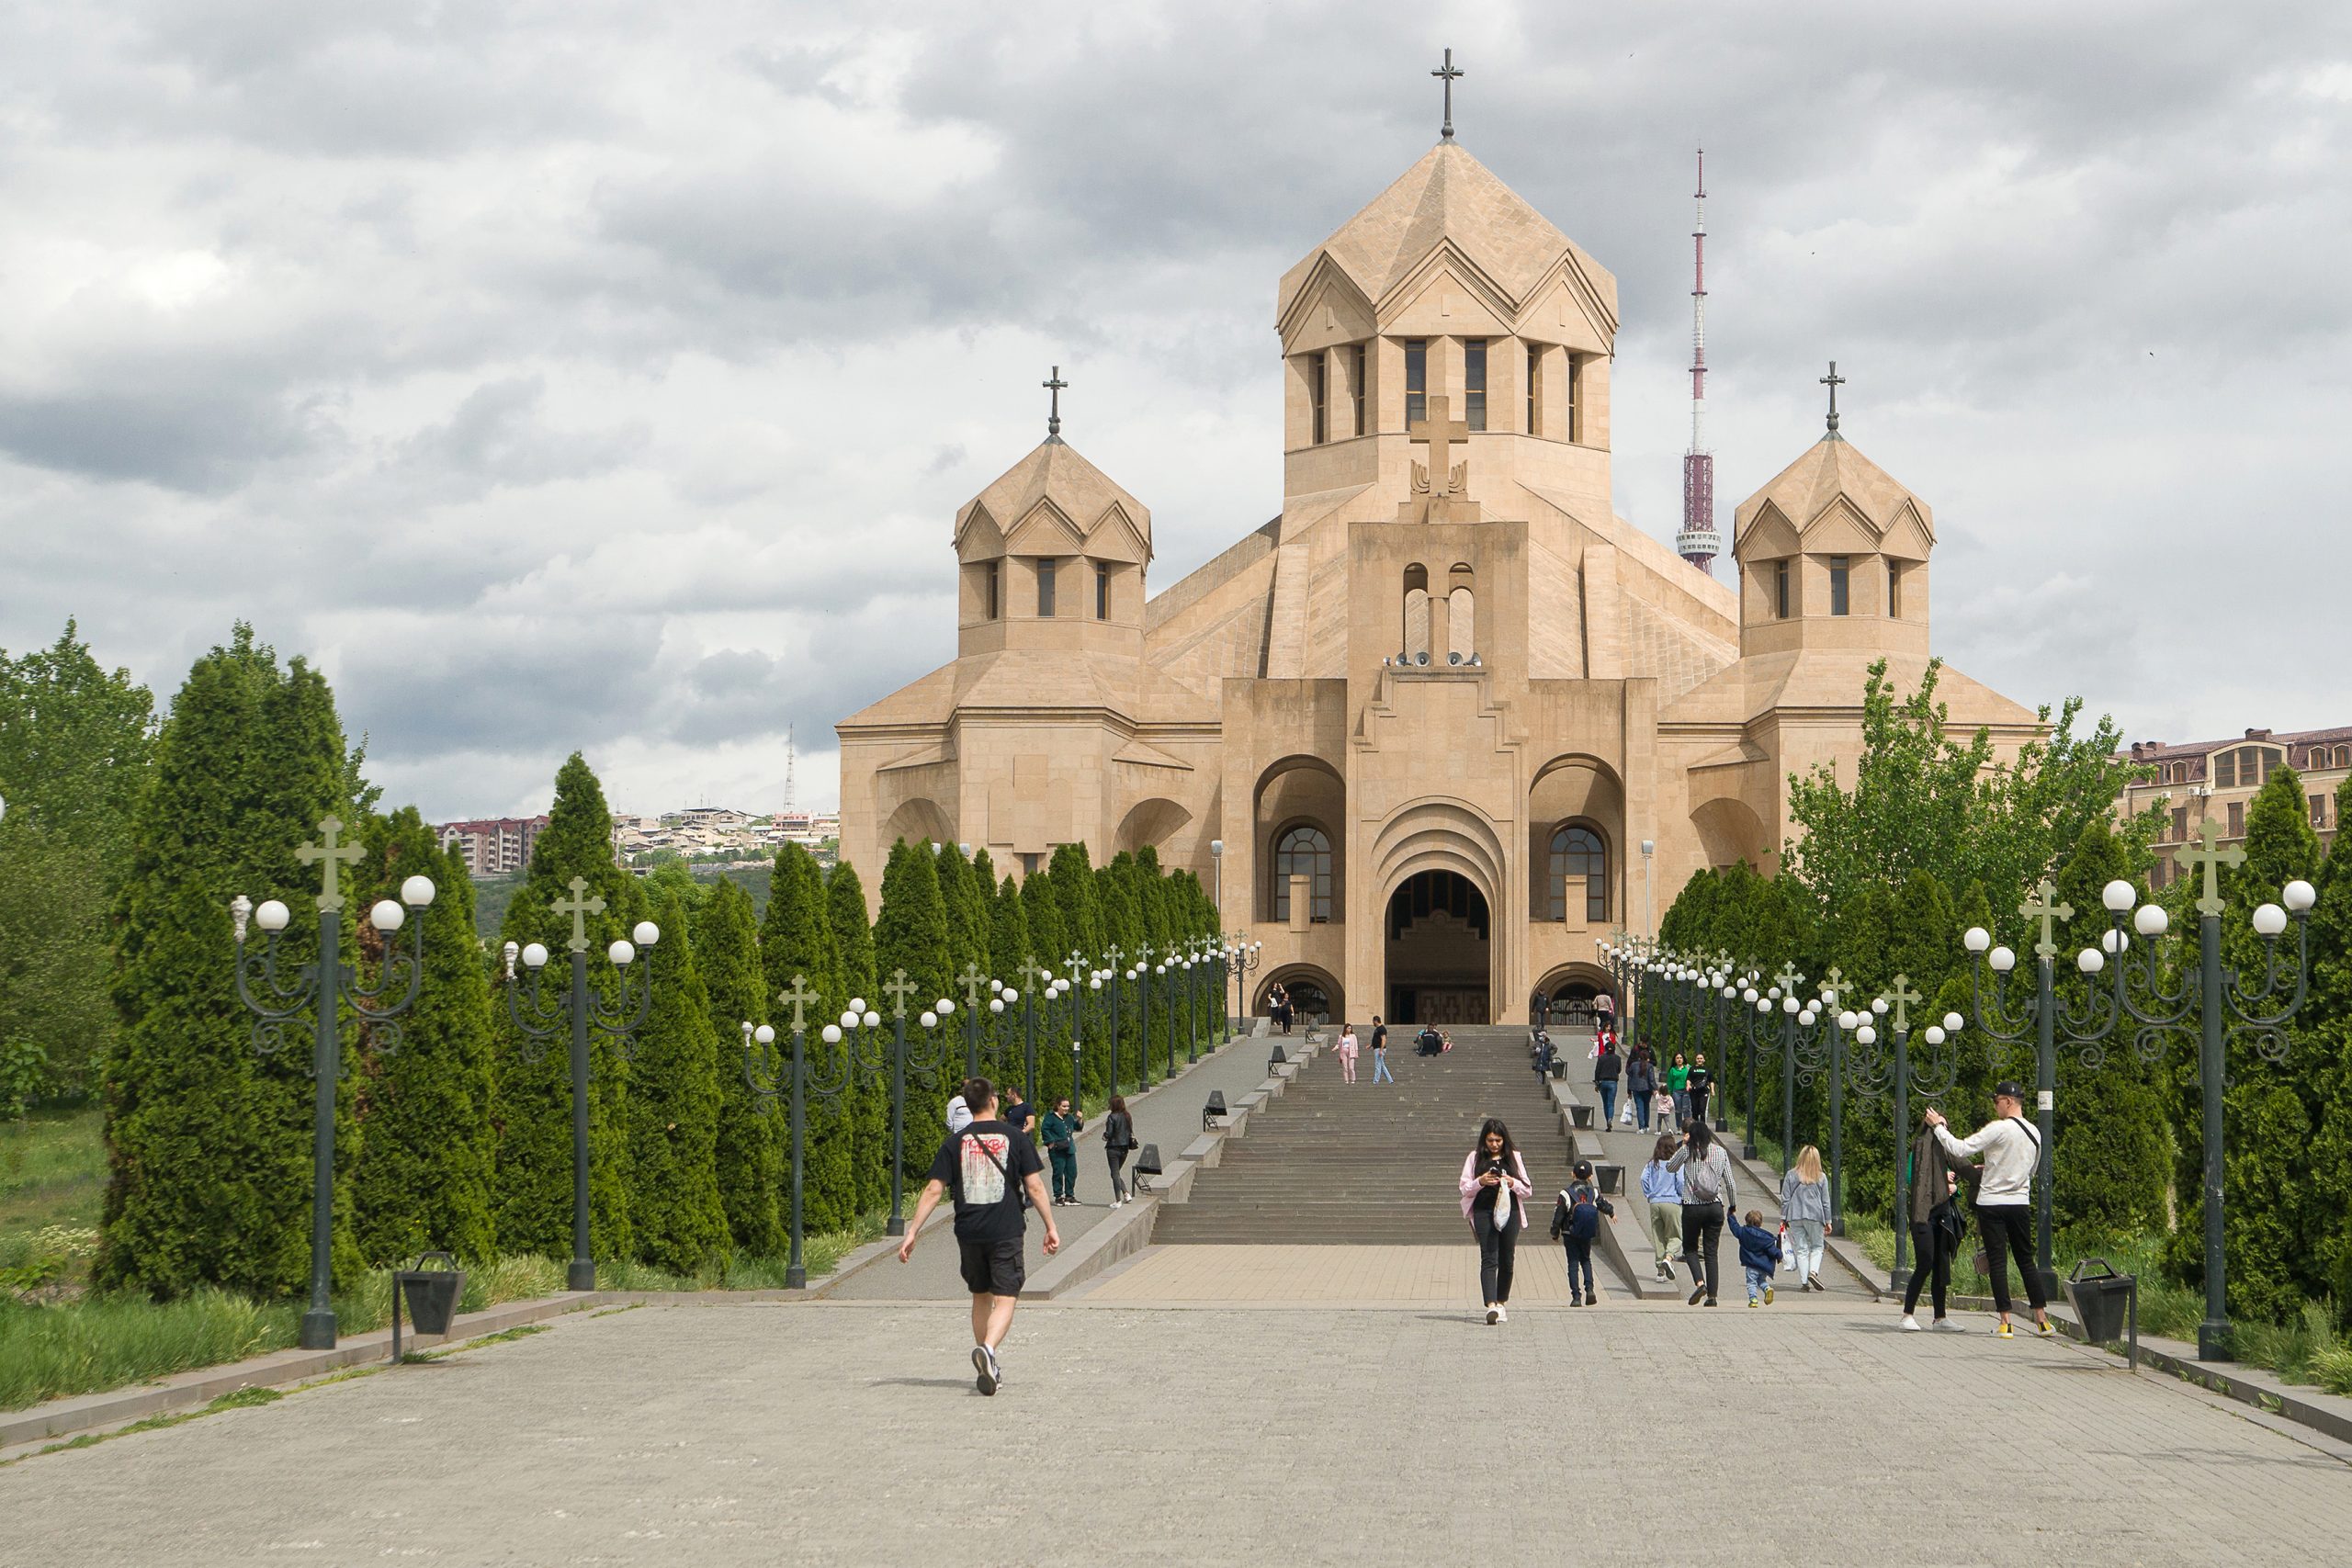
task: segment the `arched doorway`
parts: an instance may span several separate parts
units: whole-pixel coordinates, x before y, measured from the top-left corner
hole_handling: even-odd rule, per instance
[[[1451,869],[1431,869],[1414,873],[1397,885],[1388,902],[1384,928],[1386,993],[1391,1023],[1483,1024],[1491,1021],[1491,913],[1486,897],[1469,878]]]
[[[1530,1022],[1556,1027],[1592,1023],[1596,1013],[1617,1011],[1616,991],[1605,970],[1589,964],[1569,964],[1553,970],[1534,987],[1530,998]]]
[[[1263,1017],[1269,1012],[1267,999],[1275,985],[1280,984],[1289,996],[1295,1020],[1302,1024],[1319,1024],[1340,1021],[1341,992],[1336,983],[1320,969],[1295,964],[1276,971],[1260,982],[1251,1016]]]

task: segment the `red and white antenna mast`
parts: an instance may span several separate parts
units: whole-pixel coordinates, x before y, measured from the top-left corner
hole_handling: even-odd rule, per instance
[[[1684,502],[1682,525],[1674,543],[1678,554],[1702,571],[1712,575],[1711,561],[1724,550],[1723,537],[1713,525],[1713,460],[1704,440],[1705,393],[1704,315],[1707,292],[1704,282],[1704,212],[1703,149],[1699,152],[1694,243],[1692,415],[1690,446],[1684,458]]]

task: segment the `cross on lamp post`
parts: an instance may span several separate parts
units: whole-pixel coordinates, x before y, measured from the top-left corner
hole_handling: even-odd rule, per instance
[[[607,958],[622,971],[620,995],[609,1009],[588,983],[586,917],[606,909],[604,898],[587,894],[587,879],[576,875],[568,882],[571,897],[550,901],[552,912],[571,917],[569,978],[564,987],[550,998],[542,994],[542,981],[550,953],[537,941],[522,948],[510,940],[503,949],[507,1011],[526,1041],[525,1055],[536,1062],[539,1052],[526,1042],[549,1040],[569,1030],[572,1112],[574,1246],[566,1288],[576,1292],[595,1289],[591,1234],[589,1128],[589,1082],[592,1037],[600,1034],[612,1039],[628,1054],[630,1038],[648,1016],[651,994],[650,966],[632,994],[630,969],[640,947],[650,949],[660,941],[659,927],[650,920],[638,923],[630,940],[616,940],[607,947]],[[530,972],[529,997],[526,1002],[515,981],[514,964],[518,955]]]
[[[772,1045],[775,1031],[763,1028],[746,1039],[745,1083],[762,1104],[786,1100],[790,1153],[789,1246],[786,1289],[806,1287],[803,1245],[804,1151],[806,1109],[810,1097],[829,1102],[839,1099],[855,1069],[855,1050],[845,1051],[831,1066],[834,1070],[811,1069],[806,1055],[807,1009],[820,999],[796,973],[790,987],[775,998],[792,1013],[789,1064],[775,1062]],[[820,1032],[828,1045],[842,1041],[842,1026],[828,1022]]]
[[[2219,884],[2219,870],[2245,863],[2244,847],[2220,845],[2220,823],[2209,816],[2200,826],[2200,844],[2182,846],[2174,856],[2184,871],[2200,874],[2198,980],[2192,990],[2185,967],[2177,986],[2162,984],[2159,947],[2169,922],[2163,907],[2151,903],[2139,908],[2132,925],[2144,942],[2143,964],[2133,973],[2123,923],[2138,897],[2132,884],[2118,878],[2104,888],[2101,900],[2111,915],[2112,929],[2102,943],[2115,959],[2114,998],[2141,1026],[2134,1043],[2143,1057],[2153,1059],[2165,1036],[2185,1032],[2191,1010],[2199,1015],[2203,1168],[2202,1226],[2205,1260],[2205,1315],[2199,1327],[2199,1359],[2233,1359],[2233,1336],[2227,1315],[2223,1214],[2225,1045],[2233,1037],[2271,1062],[2283,1061],[2290,1046],[2283,1028],[2301,1008],[2307,993],[2309,915],[2315,897],[2311,883],[2292,879],[2280,890],[2284,907],[2265,903],[2252,912],[2250,922],[2265,951],[2265,975],[2258,987],[2222,965],[2222,918],[2226,907]],[[2293,995],[2268,1012],[2261,1010],[2278,994],[2280,979],[2278,943],[2291,913],[2298,937]],[[2087,974],[2095,974],[2098,952],[2086,949],[2079,961]]]
[[[401,886],[401,901],[380,900],[369,910],[369,921],[385,941],[383,969],[374,987],[359,986],[354,969],[344,964],[339,868],[362,861],[362,848],[340,842],[341,820],[331,814],[319,823],[321,843],[296,849],[298,861],[324,867],[317,902],[317,949],[313,959],[281,976],[280,940],[291,916],[287,905],[273,897],[256,908],[241,893],[230,904],[236,946],[233,976],[240,1001],[255,1018],[252,1038],[259,1055],[272,1056],[283,1042],[287,1024],[307,1010],[312,1013],[312,1050],[308,1071],[313,1081],[313,1178],[310,1304],[300,1321],[297,1339],[302,1348],[332,1348],[336,1341],[337,1321],[330,1301],[334,1186],[334,1114],[342,1074],[339,1007],[345,1005],[374,1029],[379,1052],[397,1048],[399,1018],[412,1008],[421,989],[424,914],[436,892],[429,877],[413,874]],[[262,955],[251,957],[244,947],[249,916],[267,936]],[[413,910],[418,915],[406,953],[394,950],[391,940]],[[257,999],[248,983],[254,976],[266,987],[266,999]],[[381,1001],[398,982],[398,999]]]

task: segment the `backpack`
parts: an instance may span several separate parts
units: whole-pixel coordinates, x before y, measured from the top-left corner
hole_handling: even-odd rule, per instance
[[[1568,1190],[1565,1195],[1570,1207],[1566,1235],[1579,1241],[1590,1241],[1598,1233],[1600,1215],[1593,1190],[1589,1186],[1580,1182]]]

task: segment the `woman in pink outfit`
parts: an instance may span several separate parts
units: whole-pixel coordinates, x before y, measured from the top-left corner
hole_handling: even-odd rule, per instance
[[[1512,1280],[1516,1241],[1526,1224],[1526,1208],[1533,1190],[1522,1160],[1501,1120],[1488,1117],[1483,1123],[1476,1143],[1462,1168],[1459,1182],[1464,1214],[1477,1239],[1481,1256],[1481,1280],[1488,1325],[1507,1321],[1507,1303]]]
[[[1344,1025],[1336,1047],[1341,1067],[1343,1082],[1353,1084],[1356,1080],[1356,1068],[1359,1053],[1359,1042],[1351,1025]]]

